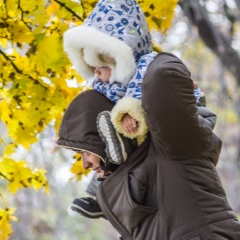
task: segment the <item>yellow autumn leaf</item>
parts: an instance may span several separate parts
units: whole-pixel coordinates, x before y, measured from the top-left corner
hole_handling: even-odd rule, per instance
[[[8,209],[0,209],[0,232],[1,240],[7,240],[12,233],[11,225],[10,220],[17,221],[17,219],[13,214],[15,210],[16,209],[10,208],[6,208]]]
[[[27,43],[31,43],[34,37],[30,29],[27,25],[27,23],[25,23],[22,21],[18,21],[14,23],[14,27],[12,37],[13,35],[13,40],[15,40],[17,42]]]
[[[16,148],[16,144],[14,143],[10,143],[5,147],[4,152],[4,156],[10,156],[15,152]]]
[[[30,145],[31,144],[37,141],[38,141],[36,134],[33,127],[27,125],[28,122],[31,123],[31,119],[28,119],[28,120],[25,127],[21,121],[21,118],[16,118],[18,112],[16,110],[15,114],[7,124],[9,131],[8,130],[8,135],[11,136],[13,140],[17,143],[22,145],[23,146],[27,149],[29,149]],[[23,115],[25,113],[21,111]]]
[[[11,121],[11,116],[12,112],[9,107],[9,105],[6,101],[2,100],[1,102],[0,100],[0,115],[1,121],[5,123],[9,121],[10,119]]]
[[[42,187],[44,187],[46,193],[47,192],[49,191],[49,186],[45,175],[46,171],[42,169],[35,169],[33,173],[33,177],[31,182],[34,189],[37,190]]]
[[[10,33],[7,28],[0,28],[0,34],[1,38],[4,38],[8,41],[6,42],[10,42],[7,40],[10,39],[11,34]]]
[[[29,134],[28,130],[20,129],[22,128],[17,128],[16,134],[12,134],[13,137],[16,142],[17,142],[25,148],[29,150],[30,149],[30,145],[38,141],[38,139],[36,135],[35,135],[33,131],[32,133],[30,132]]]
[[[59,8],[60,7],[58,3],[53,0],[51,0],[51,4],[47,7],[46,11],[48,15],[48,16],[52,16]]]
[[[7,11],[8,9],[8,15],[12,18],[18,15],[18,8],[17,1],[15,0],[7,0],[6,2],[5,0],[5,4]]]
[[[39,34],[44,32],[44,30],[43,30],[45,26],[48,21],[48,16],[46,12],[40,9],[38,9],[37,11],[36,9],[34,16],[33,14],[32,24],[36,25],[36,28],[33,29],[33,34]],[[36,35],[35,38],[36,40]]]
[[[27,56],[23,56],[19,57],[16,57],[14,61],[14,63],[17,67],[18,66],[19,69],[27,74],[28,73],[32,73],[31,68],[32,70],[34,66],[33,64],[29,59]]]
[[[16,161],[12,159],[4,157],[0,163],[0,174],[3,178],[4,176],[8,182],[8,187],[11,193],[14,193],[21,188],[26,187],[32,187],[36,190],[37,190],[41,187],[45,187],[44,188],[47,193],[49,189],[49,187],[46,176],[45,175],[46,171],[42,169],[34,169],[33,171],[27,166],[26,162],[22,161]]]
[[[155,29],[156,29],[162,33],[165,34],[166,32],[170,27],[172,23],[172,20],[174,16],[174,11],[176,7],[179,0],[150,0],[146,1],[142,0],[138,0],[139,3],[142,8],[147,20],[150,30]]]
[[[14,193],[21,188],[25,187],[29,187],[30,185],[29,178],[30,180],[33,176],[33,175],[30,169],[26,167],[26,163],[23,161],[18,161],[20,162],[16,162],[14,168],[13,177],[12,181],[8,184],[8,187],[11,193]]]
[[[28,14],[31,14],[35,10],[40,7],[41,9],[44,3],[44,0],[30,0],[32,1],[26,0],[21,0],[20,3],[20,5],[23,10],[24,11],[28,11]]]
[[[48,36],[45,36],[41,42],[39,42],[38,47],[38,51],[39,51],[38,55],[34,58],[34,61],[39,63],[39,64],[47,69],[47,68],[51,68],[51,66],[56,65],[59,63],[61,63],[62,57],[59,53],[63,53],[61,36],[55,32]],[[48,50],[51,49],[51,51]]]
[[[8,42],[6,38],[0,38],[0,43],[3,48],[6,48],[7,46],[7,44]],[[1,37],[1,33],[0,35]]]
[[[12,180],[13,176],[14,168],[12,162],[13,164],[13,160],[9,159],[5,157],[0,162],[0,170],[1,176],[5,177],[9,182]]]

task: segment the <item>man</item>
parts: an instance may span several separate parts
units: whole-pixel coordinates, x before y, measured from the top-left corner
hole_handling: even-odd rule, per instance
[[[240,239],[240,225],[228,202],[220,180],[215,167],[217,163],[221,148],[221,140],[214,134],[212,130],[202,117],[198,115],[195,99],[193,95],[193,82],[190,77],[190,73],[180,59],[170,53],[160,53],[148,67],[143,83],[142,90],[142,103],[150,133],[147,139],[129,157],[127,161],[122,164],[98,186],[97,200],[105,216],[122,236],[124,240],[198,240],[229,239],[236,240]],[[97,133],[96,126],[97,115],[104,110],[110,111],[114,104],[105,97],[94,91],[88,91],[79,95],[70,105],[64,116],[60,130],[58,144],[71,148],[91,152],[98,156],[104,166],[105,155],[104,151],[105,147]],[[99,169],[94,165],[89,165],[90,168]]]

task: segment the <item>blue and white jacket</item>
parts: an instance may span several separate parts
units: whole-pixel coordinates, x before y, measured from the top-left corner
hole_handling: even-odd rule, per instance
[[[153,53],[146,54],[141,57],[138,63],[134,74],[128,84],[126,84],[118,82],[108,83],[110,82],[103,82],[97,78],[93,79],[92,87],[99,92],[104,95],[112,101],[116,103],[121,99],[124,97],[131,97],[140,100],[142,99],[142,92],[141,88],[143,79],[146,71],[149,65],[154,59],[157,55],[157,52],[151,52]],[[198,86],[198,88],[194,89],[194,93],[193,93],[196,99],[196,102],[198,102],[200,97],[202,94],[201,90]]]

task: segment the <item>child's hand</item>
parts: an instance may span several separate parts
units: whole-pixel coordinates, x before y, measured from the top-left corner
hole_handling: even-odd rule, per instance
[[[123,128],[128,134],[135,133],[137,130],[138,126],[137,122],[131,115],[127,114],[125,114],[122,119],[122,124]]]

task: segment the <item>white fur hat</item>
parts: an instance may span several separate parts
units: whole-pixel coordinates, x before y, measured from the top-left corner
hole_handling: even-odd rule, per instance
[[[141,56],[152,51],[151,37],[147,25],[145,17],[141,9],[135,0],[100,0],[91,13],[81,26],[75,27],[68,30],[64,33],[64,49],[67,53],[72,63],[75,67],[78,73],[88,81],[94,77],[94,67],[109,66],[112,70],[110,81],[111,83],[116,81],[127,84],[132,76],[136,67],[136,63]]]

